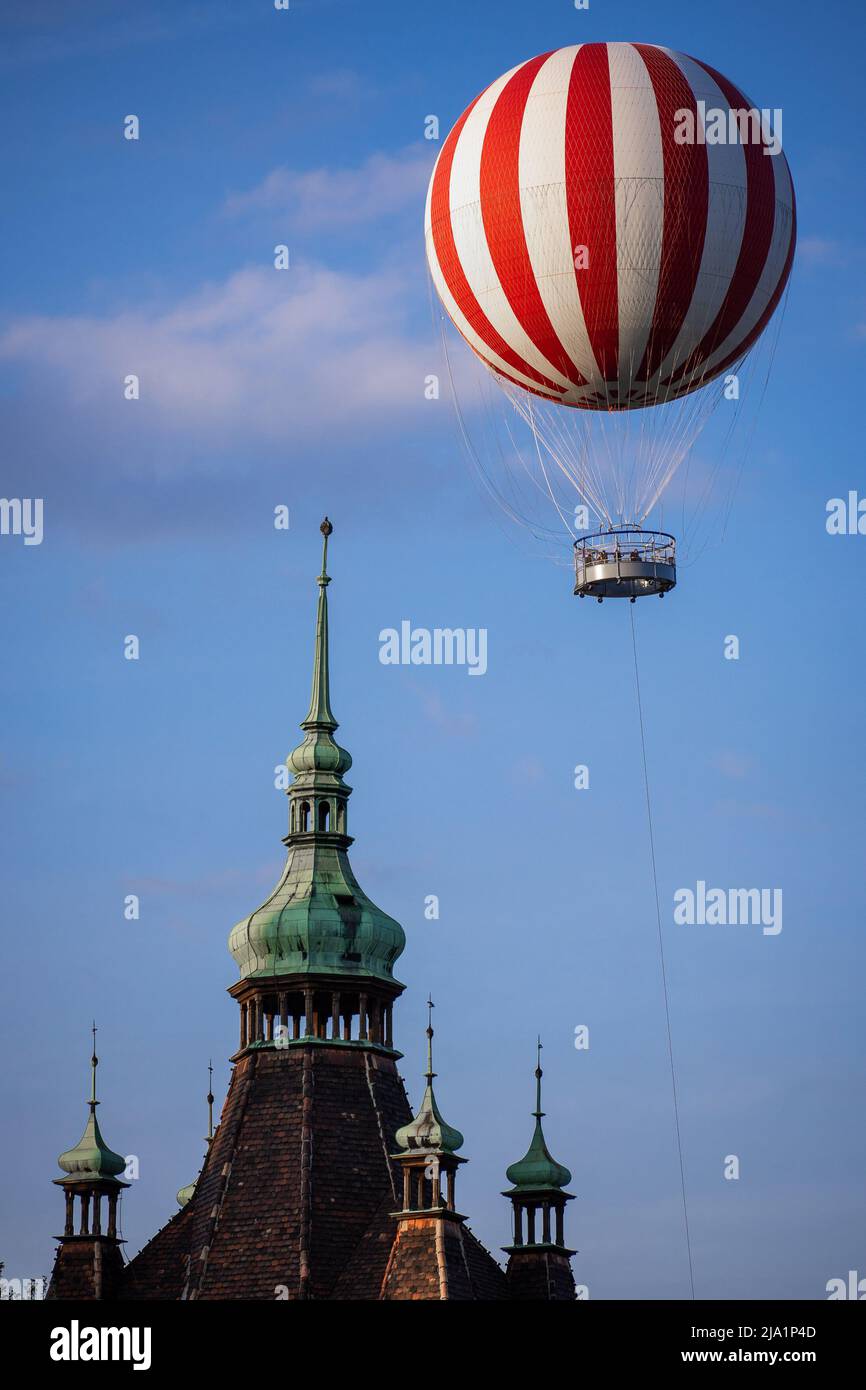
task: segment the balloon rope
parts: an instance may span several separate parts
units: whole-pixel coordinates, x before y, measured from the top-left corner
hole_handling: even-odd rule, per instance
[[[652,812],[647,764],[645,734],[640,688],[633,605],[627,604],[630,618],[638,714],[640,731],[651,859],[654,889],[660,962],[665,1011],[667,1040],[672,1090],[676,1137],[680,1174],[685,1237],[687,1251],[691,1299],[695,1300],[695,1291],[682,1142],[679,1115],[678,1092],[673,1045],[668,988],[660,910]]]

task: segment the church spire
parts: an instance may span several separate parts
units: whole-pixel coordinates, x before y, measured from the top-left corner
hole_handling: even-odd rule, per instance
[[[320,526],[323,541],[321,571],[317,578],[318,594],[311,697],[301,742],[288,756],[289,830],[283,841],[289,851],[281,880],[263,904],[234,927],[228,945],[242,976],[231,991],[241,1004],[241,1050],[260,1045],[284,1048],[312,1039],[393,1050],[392,1003],[403,987],[394,977],[393,968],[406,943],[403,928],[370,900],[356,880],[347,852],[353,841],[347,830],[347,805],[352,789],[343,778],[353,763],[350,754],[335,741],[337,722],[331,710],[328,605],[328,546],[334,527],[326,516]]]
[[[288,791],[290,802],[290,828],[287,844],[300,835],[311,837],[310,843],[319,843],[325,836],[330,844],[337,835],[345,848],[352,841],[346,833],[347,801],[352,789],[342,779],[353,763],[351,755],[337,744],[332,734],[339,727],[330,706],[329,640],[327,586],[332,582],[327,572],[328,540],[333,531],[333,524],[326,516],[320,526],[323,537],[322,569],[317,581],[319,587],[310,707],[301,727],[305,738],[287,757],[287,767],[296,777]]]
[[[333,732],[338,726],[330,706],[329,649],[327,587],[331,581],[327,573],[327,557],[328,541],[334,527],[326,515],[319,527],[323,536],[322,569],[317,581],[319,590],[313,674],[310,707],[306,717],[301,726],[304,730],[319,729]]]

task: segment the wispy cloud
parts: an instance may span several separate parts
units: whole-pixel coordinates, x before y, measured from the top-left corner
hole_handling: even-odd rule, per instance
[[[811,266],[818,265],[843,264],[845,260],[845,254],[844,247],[836,240],[815,236],[799,238],[797,246],[797,258],[803,263]]]
[[[713,765],[724,776],[736,780],[744,779],[748,774],[752,766],[751,761],[747,756],[731,750],[723,750],[713,756]]]
[[[421,705],[424,716],[428,721],[449,737],[463,737],[475,735],[477,727],[477,721],[471,713],[455,711],[448,708],[438,693],[424,692],[421,696]]]
[[[274,863],[261,864],[251,871],[249,868],[228,868],[209,875],[184,879],[143,876],[120,879],[121,886],[143,897],[187,899],[197,900],[205,896],[219,896],[230,890],[247,885],[259,886],[272,884],[279,869]]]
[[[166,42],[248,22],[252,16],[228,0],[203,0],[180,7],[176,2],[152,5],[146,13],[141,8],[120,12],[115,0],[41,0],[38,5],[22,6],[17,12],[8,6],[0,17],[0,70],[43,64],[84,60],[124,49]]]
[[[343,169],[321,168],[304,171],[281,167],[271,171],[255,188],[230,195],[223,206],[226,215],[237,216],[273,210],[279,211],[291,223],[302,224],[305,231],[375,222],[394,215],[413,205],[421,209],[436,150],[432,145],[413,145],[396,154],[375,153],[357,167]]]
[[[712,809],[715,814],[737,818],[745,817],[772,820],[785,820],[790,819],[789,809],[778,803],[768,801],[762,802],[750,802],[738,799],[723,799],[716,802]]]
[[[369,84],[358,72],[351,69],[343,68],[321,73],[311,78],[308,85],[311,93],[339,101],[356,100],[371,90]]]
[[[313,265],[301,265],[284,272],[260,267],[241,270],[180,300],[174,307],[119,312],[111,316],[32,316],[13,321],[0,336],[0,358],[32,370],[41,380],[44,400],[46,373],[54,375],[69,405],[127,421],[130,411],[141,410],[141,425],[222,437],[228,432],[241,432],[246,440],[275,441],[300,438],[353,428],[383,412],[398,413],[423,403],[424,374],[431,370],[431,348],[413,338],[407,325],[408,286],[400,271],[390,269],[352,275]],[[123,380],[130,373],[140,378],[140,401],[130,402],[123,399]]]

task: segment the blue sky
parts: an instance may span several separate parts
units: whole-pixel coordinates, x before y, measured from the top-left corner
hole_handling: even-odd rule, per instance
[[[332,699],[353,766],[353,865],[366,891],[407,928],[396,1033],[411,1097],[419,1096],[426,992],[436,1000],[438,1090],[443,1113],[466,1134],[458,1203],[489,1248],[509,1237],[503,1172],[529,1142],[534,1035],[544,1034],[548,1143],[575,1175],[569,1225],[577,1276],[595,1298],[688,1296],[627,608],[575,603],[566,572],[540,560],[483,497],[461,446],[449,400],[424,401],[423,377],[443,368],[423,257],[422,201],[436,146],[422,139],[425,116],[438,114],[443,132],[490,79],[537,51],[581,40],[632,39],[668,44],[711,61],[761,105],[781,108],[800,215],[800,244],[770,380],[722,543],[722,505],[707,517],[708,544],[668,601],[636,608],[697,1296],[822,1298],[827,1279],[864,1267],[862,736],[864,538],[826,535],[826,500],[865,486],[859,405],[866,327],[864,200],[860,172],[862,10],[848,3],[785,6],[600,3],[367,4],[297,0],[286,15],[266,3],[58,3],[0,18],[4,189],[0,388],[4,495],[45,498],[44,544],[2,536],[3,1025],[6,1063],[0,1083],[7,1150],[0,1251],[9,1275],[48,1273],[61,1214],[54,1158],[84,1127],[90,1017],[100,1022],[101,1123],[112,1146],[140,1158],[141,1176],[123,1202],[130,1254],[163,1223],[202,1159],[208,1057],[221,1101],[237,1026],[227,934],[276,881],[287,807],[272,782],[307,707],[320,516],[332,516]],[[380,664],[378,631],[403,621],[489,630],[489,672]],[[673,891],[697,883],[783,888],[784,930],[674,926]],[[125,403],[119,383],[140,372],[143,399]],[[272,270],[275,243],[290,245],[292,270]],[[124,921],[123,897],[141,895],[141,921]],[[120,138],[128,112],[142,120],[137,144]],[[140,636],[141,660],[123,660],[125,634]],[[740,1156],[741,1180],[723,1181],[725,1155]],[[290,506],[291,529],[274,531],[273,507]],[[575,764],[590,766],[590,790],[573,790]],[[741,638],[740,661],[722,659],[728,633]],[[574,1050],[576,1025],[590,1025],[590,1051]],[[425,921],[424,896],[436,893],[442,916]]]

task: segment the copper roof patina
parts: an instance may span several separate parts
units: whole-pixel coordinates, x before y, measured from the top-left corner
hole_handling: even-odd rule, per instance
[[[327,585],[327,545],[333,526],[326,517],[321,527],[324,539],[318,603],[312,690],[309,711],[301,726],[305,738],[287,757],[287,767],[295,776],[288,791],[291,809],[287,859],[281,880],[264,904],[235,926],[228,941],[242,978],[298,974],[327,974],[394,982],[393,965],[406,946],[402,926],[376,906],[362,890],[350,866],[347,851],[352,839],[346,832],[347,801],[352,789],[342,779],[352,764],[351,756],[332,737],[338,726],[330,706]]]
[[[541,1108],[541,1081],[543,1073],[540,1064],[541,1043],[539,1039],[536,1072],[536,1108],[534,1112],[536,1123],[530,1146],[522,1159],[507,1168],[506,1175],[513,1187],[507,1196],[523,1193],[542,1193],[548,1191],[559,1191],[568,1185],[572,1176],[569,1170],[554,1159],[548,1149],[544,1136],[541,1121],[544,1113]]]
[[[432,1000],[428,998],[427,1056],[426,1087],[417,1113],[410,1122],[396,1131],[396,1142],[400,1149],[407,1151],[426,1151],[432,1153],[455,1153],[464,1143],[463,1135],[445,1121],[437,1105],[432,1085],[435,1075],[432,1065],[432,1040],[434,1033],[432,1026]]]
[[[58,1165],[66,1175],[53,1181],[60,1185],[69,1185],[77,1183],[105,1183],[116,1186],[126,1186],[117,1176],[126,1170],[126,1159],[110,1149],[103,1139],[96,1116],[96,1108],[99,1102],[96,1097],[96,1071],[98,1060],[95,1049],[96,1024],[92,1029],[94,1041],[93,1052],[91,1059],[91,1094],[88,1104],[90,1113],[83,1133],[76,1146],[60,1155]]]

